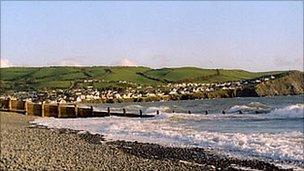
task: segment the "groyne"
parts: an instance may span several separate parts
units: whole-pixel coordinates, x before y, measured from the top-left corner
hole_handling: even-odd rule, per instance
[[[80,118],[91,117],[102,117],[109,116],[132,117],[152,117],[155,115],[143,115],[141,110],[138,114],[136,113],[128,113],[125,109],[120,113],[115,112],[111,112],[110,108],[106,111],[100,111],[94,110],[93,106],[80,106],[74,103],[47,103],[49,102],[36,103],[29,101],[21,100],[17,100],[6,98],[8,99],[0,99],[0,109],[3,111],[22,113],[22,114],[29,115],[45,117],[66,118],[75,118],[82,117]]]

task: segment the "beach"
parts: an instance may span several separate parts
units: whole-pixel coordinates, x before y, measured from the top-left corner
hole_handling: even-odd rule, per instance
[[[231,1],[156,1],[146,2],[128,1],[114,2],[106,1],[52,2],[23,2],[7,0],[1,4],[1,29],[0,78],[0,171],[96,171],[261,171],[304,171],[304,103],[303,36],[303,3],[295,1],[286,2],[268,1],[251,1],[245,2]]]
[[[262,161],[254,160],[244,160],[223,156],[209,150],[205,150],[201,148],[179,148],[167,147],[155,144],[122,141],[106,142],[101,135],[92,135],[88,133],[79,132],[67,129],[50,129],[40,126],[31,125],[29,122],[35,119],[36,117],[27,116],[15,113],[1,112],[1,152],[0,169],[3,170],[247,170],[251,169],[266,170],[280,170],[279,168],[271,164]]]

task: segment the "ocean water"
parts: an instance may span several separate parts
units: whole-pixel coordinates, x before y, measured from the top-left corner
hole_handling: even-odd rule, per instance
[[[186,147],[201,147],[213,149],[227,155],[245,158],[255,158],[284,165],[297,166],[304,167],[304,97],[302,94],[297,96],[285,96],[269,97],[247,98],[237,98],[206,100],[172,101],[168,102],[132,103],[116,104],[102,104],[94,105],[94,110],[106,110],[108,106],[111,107],[111,111],[121,111],[124,107],[128,112],[137,113],[140,109],[145,114],[155,114],[158,109],[161,113],[152,118],[127,118],[121,117],[87,118],[62,119],[54,118],[42,118],[36,119],[33,123],[46,126],[52,128],[68,128],[77,130],[88,131],[94,134],[103,134],[108,141],[115,140],[123,140],[156,143],[169,146]],[[190,109],[191,114],[187,114]],[[221,114],[224,109],[225,114]],[[174,109],[175,113],[171,113]],[[208,113],[206,116],[206,109]]]

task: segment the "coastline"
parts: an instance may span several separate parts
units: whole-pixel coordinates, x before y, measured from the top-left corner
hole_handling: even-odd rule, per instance
[[[30,125],[29,121],[33,120],[38,117],[27,116],[14,113],[1,112],[1,152],[0,169],[3,170],[248,170],[252,169],[263,170],[284,170],[272,164],[263,161],[253,160],[243,160],[221,155],[211,151],[207,151],[201,148],[184,148],[166,147],[155,144],[132,142],[120,141],[106,142],[101,135],[94,135],[87,133],[80,134],[76,131],[65,129],[46,129],[45,127]]]

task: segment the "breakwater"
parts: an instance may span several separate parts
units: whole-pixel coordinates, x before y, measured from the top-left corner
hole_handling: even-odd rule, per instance
[[[47,103],[49,102],[35,103],[30,101],[20,100],[15,100],[7,98],[8,99],[0,99],[0,107],[2,111],[5,111],[21,113],[27,115],[46,117],[66,118],[89,117],[104,117],[109,116],[134,117],[152,117],[155,115],[144,115],[140,109],[138,113],[128,113],[124,108],[121,113],[117,112],[111,112],[111,108],[110,110],[109,106],[107,111],[100,111],[96,110],[91,106],[81,106],[75,103]]]

